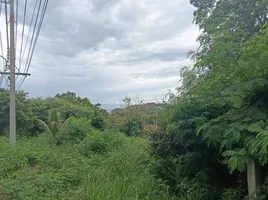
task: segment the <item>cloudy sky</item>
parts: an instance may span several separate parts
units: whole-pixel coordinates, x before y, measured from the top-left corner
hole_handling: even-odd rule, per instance
[[[186,65],[191,65],[190,61],[186,59],[188,50],[193,50],[197,48],[196,39],[198,35],[198,29],[192,24],[193,16],[193,8],[187,0],[71,0],[50,0],[44,22],[34,54],[30,69],[31,76],[24,81],[22,88],[30,93],[30,97],[43,96],[53,96],[57,93],[61,93],[70,90],[81,96],[87,96],[95,103],[100,102],[105,108],[114,107],[125,95],[134,96],[139,95],[146,101],[160,100],[169,89],[173,89],[178,85],[180,68]]]

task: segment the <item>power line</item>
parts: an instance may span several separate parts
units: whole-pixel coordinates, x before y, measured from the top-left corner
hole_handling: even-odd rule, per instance
[[[31,52],[34,39],[34,35],[37,27],[37,24],[40,12],[41,7],[41,3],[43,2],[40,1],[37,13],[37,16],[35,22],[33,31],[30,44],[29,50],[26,62],[26,64],[24,72],[26,72],[27,66],[29,65],[27,65],[29,61],[30,55]]]
[[[48,3],[48,0],[46,0],[41,7],[41,2],[40,2],[37,13],[37,17],[36,18],[33,32],[29,49],[28,54],[24,71],[24,73],[28,73],[29,69],[32,59],[33,55],[37,42],[40,32],[43,22],[47,7]],[[20,88],[22,84],[26,78],[26,76],[22,78],[19,84],[18,88]],[[40,9],[41,11],[40,19],[39,19]],[[42,6],[42,10],[41,8]],[[38,21],[39,20],[39,23]]]
[[[7,51],[9,51],[9,40],[10,42],[9,38],[8,23],[8,16],[7,3],[8,5],[7,0],[5,0],[5,11],[6,25],[6,30],[7,44]],[[8,57],[8,52],[7,55]]]
[[[25,33],[27,17],[28,0],[24,0],[23,20],[21,38],[19,38],[19,17],[20,19],[19,13],[23,9],[19,9],[19,0],[0,0],[0,23],[3,19],[5,22],[5,30],[1,28],[0,31],[0,55],[4,61],[4,65],[3,70],[1,69],[0,73],[1,77],[0,82],[0,88],[6,74],[10,78],[6,78],[7,83],[6,86],[10,88],[10,143],[16,143],[16,107],[15,103],[16,95],[16,80],[18,76],[22,76],[22,79],[18,82],[20,87],[28,74],[29,69],[32,59],[33,55],[37,42],[43,22],[49,0],[35,0],[35,4],[34,9],[32,13],[30,26],[27,26],[29,29],[26,41],[23,39],[26,37]],[[7,43],[3,45],[3,41],[2,30],[6,32],[6,38]],[[18,65],[16,66],[17,53],[19,54]],[[4,50],[5,46],[7,48],[6,55],[4,55]],[[22,66],[25,73],[20,73]],[[25,53],[27,53],[26,61],[24,62]],[[5,8],[3,10],[3,3],[5,4]],[[10,19],[8,21],[8,14]],[[19,39],[21,39],[20,43],[19,45]],[[9,4],[9,10],[7,9]],[[10,79],[10,85],[8,83]]]
[[[28,42],[30,34],[34,20],[35,13],[37,8],[37,5],[38,1],[35,1],[35,4],[33,12],[31,18],[31,20],[28,32],[27,37],[24,48],[23,49],[23,53],[21,48],[20,58],[19,69],[21,69],[22,61],[24,57]],[[18,87],[19,89],[25,79],[23,76],[18,82],[19,87]],[[24,13],[26,17],[26,13],[27,8],[26,1],[25,3],[25,7],[26,5],[25,12],[25,13]],[[24,25],[25,27],[25,23],[24,21]]]
[[[9,34],[9,30],[8,30],[9,28],[8,23],[9,25],[8,20],[8,13],[7,4],[8,4],[7,0],[5,0],[5,18],[6,28],[7,48],[7,52],[6,57],[7,55],[6,61],[7,59],[6,67],[4,71],[6,72],[7,68],[7,65],[9,65],[8,61],[9,61],[10,46],[9,41],[10,43]],[[9,85],[8,82],[8,78],[6,78],[6,87],[7,89]]]
[[[0,33],[0,41],[1,55],[4,56],[3,49],[2,34],[1,29],[2,31],[2,27],[1,26]],[[0,24],[2,20],[1,21],[2,17],[2,3],[0,3]],[[1,75],[0,82],[0,88],[2,86],[2,82],[4,78],[4,75]],[[1,59],[3,60],[3,71],[5,67],[5,61],[2,57]]]
[[[48,4],[48,0],[46,0],[44,4],[43,11],[42,9],[41,17],[38,28],[34,43],[30,58],[27,68],[26,73],[28,72],[29,68],[33,55],[33,53],[35,49],[37,42],[37,40],[39,36],[42,25],[44,18],[46,10]]]
[[[6,6],[7,1],[5,0],[5,2],[2,2],[1,5],[1,9],[0,16],[1,14],[1,19],[3,19],[2,25],[0,31],[1,47],[1,52],[3,57],[5,56],[3,51],[3,43],[2,32],[1,32],[4,28],[3,29],[4,24],[6,24],[7,44],[8,46],[8,30],[7,26],[8,28],[7,12],[7,4]],[[4,79],[6,83],[6,88],[7,87],[8,87],[8,80],[3,74],[1,77],[0,83],[0,87],[1,87],[5,88],[5,86],[2,86],[3,84]],[[5,72],[7,69],[7,65],[6,67],[7,63],[7,58],[5,58],[5,61],[3,58],[3,71]],[[5,8],[3,8],[2,4],[5,3]],[[6,56],[8,56],[8,51],[7,49],[7,54]],[[2,15],[2,11],[6,13],[4,13]]]
[[[15,58],[16,56],[17,45],[18,33],[18,10],[19,12],[18,7],[18,0],[16,0],[16,23],[15,21],[16,25],[16,31],[15,36],[16,34],[15,39]]]
[[[22,58],[22,50],[24,38],[25,23],[26,18],[27,6],[27,2],[28,4],[27,0],[25,0],[24,12],[23,21],[23,25],[21,39],[22,37],[21,42],[20,52],[19,65],[19,70],[20,70]]]
[[[22,60],[24,58],[25,52],[27,45],[27,44],[29,37],[32,26],[34,20],[34,16],[37,6],[37,2],[39,1],[36,1],[35,4],[31,19],[31,20],[28,32],[27,37],[25,44],[25,45],[22,55]],[[20,66],[19,69],[21,67],[21,63],[20,62]]]

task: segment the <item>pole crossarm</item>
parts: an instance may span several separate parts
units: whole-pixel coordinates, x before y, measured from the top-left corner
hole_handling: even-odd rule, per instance
[[[17,75],[28,76],[32,76],[31,75],[30,73],[21,73],[19,72],[14,74]],[[0,72],[0,75],[10,75],[10,72]]]

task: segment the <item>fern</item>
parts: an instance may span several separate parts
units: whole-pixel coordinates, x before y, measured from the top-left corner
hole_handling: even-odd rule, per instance
[[[251,154],[256,156],[259,160],[262,165],[263,163],[263,165],[268,163],[268,131],[265,130],[261,132],[250,142],[247,143],[249,143],[248,147]]]
[[[236,170],[241,171],[239,172],[244,172],[246,169],[246,164],[248,160],[249,157],[247,152],[245,148],[241,148],[243,149],[231,150],[223,152],[223,156],[227,159],[225,159],[225,163],[229,165],[228,166],[230,171],[230,173],[232,173]]]

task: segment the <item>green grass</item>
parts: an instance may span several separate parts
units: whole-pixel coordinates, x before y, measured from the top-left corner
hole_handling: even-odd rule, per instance
[[[19,140],[18,144],[14,146],[9,146],[7,138],[0,138],[0,199],[19,199],[23,200],[38,199],[64,199],[113,200],[150,200],[172,200],[176,198],[170,196],[164,184],[157,180],[150,174],[148,165],[151,159],[150,152],[149,143],[146,139],[140,138],[130,138],[118,133],[104,133],[96,132],[89,135],[81,144],[56,146],[50,144],[46,135],[41,135],[37,138],[25,139]]]

